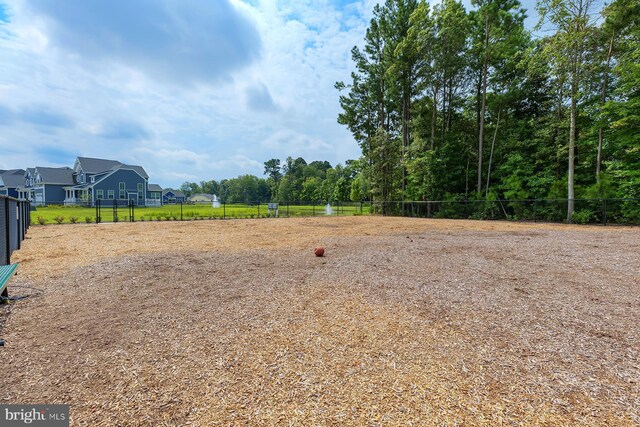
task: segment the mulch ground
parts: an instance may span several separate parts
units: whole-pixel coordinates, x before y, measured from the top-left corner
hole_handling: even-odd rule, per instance
[[[0,308],[3,372],[0,382],[0,403],[69,403],[73,426],[195,425],[640,425],[640,235],[637,228],[619,228],[370,217],[92,224],[32,227],[23,246],[12,258],[22,264],[18,274],[10,283],[10,294],[30,297]],[[312,254],[317,244],[326,247],[326,256],[319,258]]]

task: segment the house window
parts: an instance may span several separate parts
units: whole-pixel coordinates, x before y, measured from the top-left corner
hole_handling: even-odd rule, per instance
[[[96,190],[96,195],[97,199],[103,199],[104,197],[104,190],[98,189],[100,190]]]
[[[119,185],[119,199],[125,199],[126,197],[125,186],[125,182],[120,182]]]
[[[137,190],[140,192],[144,190],[144,184],[142,183],[138,183],[137,186]]]
[[[95,176],[91,176],[90,181],[91,179],[91,183],[95,183]]]
[[[114,190],[108,190],[108,199],[114,199]]]

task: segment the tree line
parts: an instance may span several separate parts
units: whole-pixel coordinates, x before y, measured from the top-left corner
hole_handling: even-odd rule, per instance
[[[537,38],[523,26],[527,14],[518,0],[472,0],[473,10],[467,10],[459,0],[445,0],[432,7],[428,2],[415,0],[390,0],[376,6],[362,45],[351,50],[354,69],[348,82],[337,82],[342,110],[337,121],[348,127],[363,152],[351,182],[358,182],[362,197],[379,201],[402,200],[532,199],[567,198],[567,220],[574,215],[574,198],[640,198],[640,3],[636,0],[615,0],[597,12],[594,0],[539,0],[536,7],[541,19],[536,29],[545,35]]]
[[[270,159],[264,163],[264,174],[267,178],[260,178],[249,174],[230,179],[203,181],[199,183],[191,182],[184,182],[180,189],[188,196],[198,193],[215,194],[224,201],[230,203],[277,202],[309,202],[360,201],[367,197],[369,192],[364,182],[360,178],[360,161],[347,160],[344,165],[338,164],[334,167],[327,161],[313,161],[308,163],[301,157],[295,158],[289,157],[283,162],[279,159]]]

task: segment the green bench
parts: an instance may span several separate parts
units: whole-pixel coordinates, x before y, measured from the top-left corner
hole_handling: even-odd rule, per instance
[[[15,273],[19,265],[18,262],[14,264],[4,265],[0,266],[0,295],[7,295],[6,288],[8,282]]]

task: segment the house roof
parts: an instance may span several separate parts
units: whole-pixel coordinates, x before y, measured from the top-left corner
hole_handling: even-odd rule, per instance
[[[213,201],[213,195],[202,193],[196,193],[191,196],[190,199],[198,198],[198,197]]]
[[[163,190],[163,195],[165,195],[168,193],[173,193],[175,197],[183,197],[185,196],[183,192],[179,190],[175,190],[167,189],[168,190]]]
[[[73,174],[73,169],[66,167],[61,168],[41,167],[36,167],[37,172],[41,177],[43,183],[53,184],[70,185],[74,185]]]
[[[0,173],[0,180],[4,187],[15,188],[21,185],[25,184],[24,176],[25,172],[23,169],[15,169],[13,170],[7,170]]]
[[[80,164],[81,169],[84,173],[95,174],[108,171],[113,170],[115,166],[123,165],[120,161],[113,160],[103,159],[83,157],[78,157],[77,160]]]
[[[114,169],[116,169],[120,167],[125,167],[130,168],[134,170],[144,178],[147,179],[150,177],[148,175],[142,166],[132,165],[121,165],[118,167],[114,167]]]
[[[35,172],[35,168],[27,168],[25,174],[26,175],[27,173],[31,175],[33,175]]]
[[[149,191],[160,191],[161,193],[162,189],[161,186],[160,186],[157,184],[149,184],[148,187]]]

